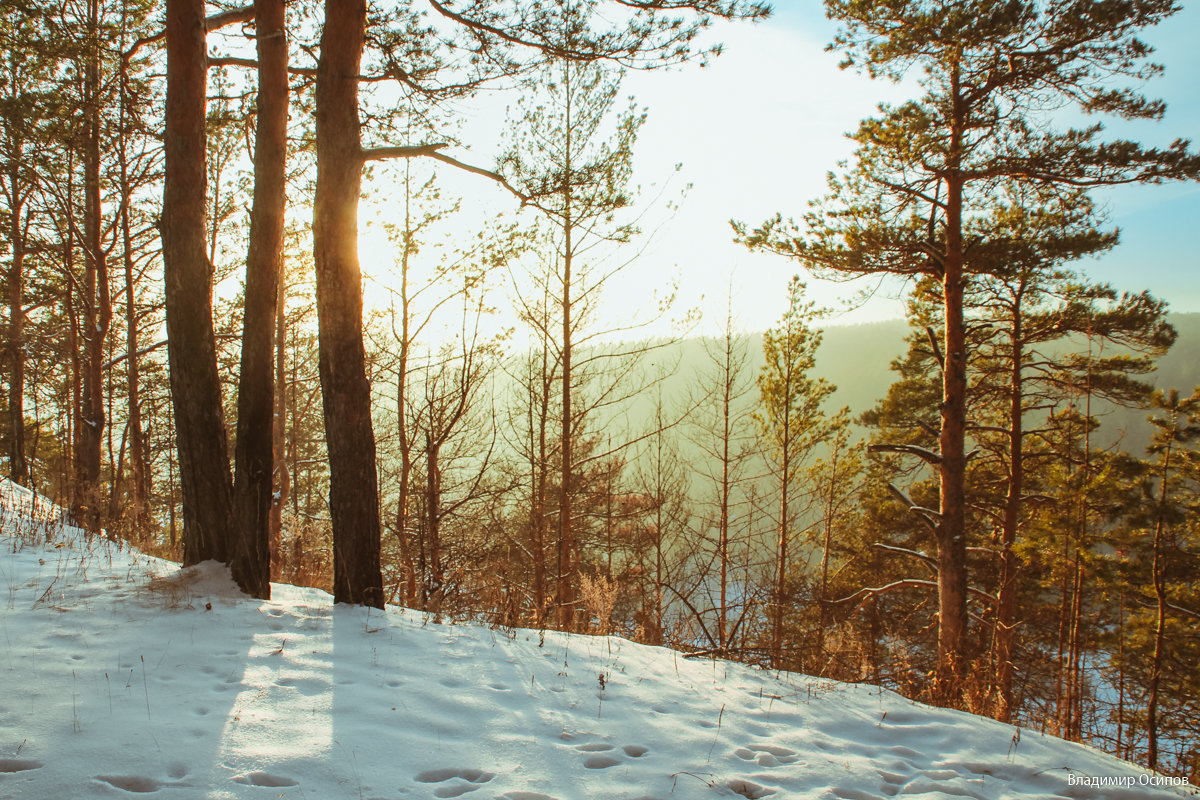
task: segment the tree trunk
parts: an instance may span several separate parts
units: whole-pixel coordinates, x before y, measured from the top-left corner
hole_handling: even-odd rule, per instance
[[[287,49],[284,0],[254,0],[259,68],[259,83],[254,164],[255,183],[246,269],[244,321],[238,395],[238,425],[236,443],[234,493],[236,525],[230,555],[230,568],[237,584],[252,597],[270,597],[270,519],[273,483],[274,331],[284,232],[288,100]]]
[[[288,409],[288,395],[286,351],[286,293],[286,265],[281,263],[276,302],[275,361],[275,413],[272,426],[273,465],[275,473],[275,490],[272,499],[269,521],[271,581],[279,581],[282,577],[282,512],[288,500],[291,488],[286,452],[286,440]]]
[[[100,182],[100,78],[99,0],[88,0],[88,49],[83,98],[84,218],[84,336],[83,394],[81,407],[80,446],[75,455],[78,490],[75,514],[77,521],[90,532],[97,533],[101,526],[100,499],[100,472],[105,413],[103,398],[103,364],[105,360],[104,346],[111,319],[111,303],[107,264],[101,240],[102,216]]]
[[[165,166],[162,232],[169,362],[184,518],[184,565],[192,565],[208,559],[228,561],[232,492],[212,318],[212,267],[205,250],[206,50],[204,4],[199,0],[166,0],[167,84],[165,127]]]
[[[956,175],[947,180],[947,215],[943,286],[945,327],[945,341],[940,436],[940,518],[937,530],[939,619],[936,671],[932,697],[937,704],[954,706],[959,704],[961,696],[967,616],[966,598],[965,487],[966,364],[967,358],[963,303],[964,293],[962,221],[963,183]]]
[[[121,233],[124,280],[125,323],[127,432],[130,460],[129,530],[135,541],[141,541],[148,529],[149,517],[149,473],[147,469],[145,435],[141,412],[141,389],[138,328],[139,322],[136,299],[134,245],[131,215],[131,196],[134,190],[126,145],[122,141],[117,152],[120,174],[121,200],[119,219]],[[131,105],[127,73],[123,64],[121,75],[120,125],[123,137],[129,130]]]
[[[1147,711],[1147,730],[1148,742],[1147,765],[1150,770],[1157,770],[1159,754],[1158,712],[1160,688],[1164,657],[1167,598],[1164,581],[1164,539],[1166,527],[1165,508],[1167,501],[1172,452],[1171,440],[1168,440],[1164,453],[1160,482],[1160,496],[1157,503],[1152,570],[1152,581],[1155,598],[1156,616],[1154,646],[1148,690]],[[1170,421],[1172,434],[1177,425],[1173,412]]]
[[[24,375],[26,355],[24,326],[25,322],[24,301],[24,261],[25,239],[21,223],[22,209],[19,205],[9,213],[9,228],[11,259],[8,277],[9,321],[8,340],[9,380],[8,410],[9,418],[9,476],[14,483],[25,485],[29,484],[29,472],[25,444],[24,409]],[[18,167],[15,163],[8,178],[10,183],[9,198],[20,197]]]
[[[570,69],[569,63],[564,70],[564,96],[566,100],[564,134],[563,209],[564,248],[563,252],[562,301],[562,412],[560,446],[561,465],[558,525],[558,579],[557,596],[559,629],[572,631],[575,612],[576,557],[572,513],[573,470],[572,437],[572,382],[574,377],[572,367],[572,306],[573,226],[572,147]]]
[[[359,129],[358,80],[366,20],[364,0],[326,0],[315,91],[317,171],[313,231],[319,329],[319,364],[330,471],[330,506],[334,543],[334,601],[383,607],[375,441],[372,428],[370,388],[366,373],[363,341],[361,279],[357,248],[357,215],[363,164]]]
[[[427,432],[426,437],[426,474],[425,509],[429,562],[429,568],[425,595],[433,610],[440,610],[443,591],[443,572],[441,540],[441,467],[439,462],[440,446],[433,436]]]
[[[1018,558],[1014,549],[1019,526],[1024,479],[1023,452],[1023,369],[1022,314],[1019,301],[1015,308],[1011,338],[1008,424],[1009,428],[1009,474],[1001,536],[1001,559],[995,639],[995,670],[996,706],[994,710],[995,719],[1009,723],[1012,713],[1012,690],[1014,667],[1012,662],[1017,620],[1016,574],[1019,566]]]

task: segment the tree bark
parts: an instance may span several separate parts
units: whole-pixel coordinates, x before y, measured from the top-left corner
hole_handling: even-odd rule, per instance
[[[270,597],[270,520],[273,487],[274,333],[284,233],[288,99],[287,46],[284,0],[255,0],[256,34],[259,70],[254,168],[255,181],[246,267],[245,306],[238,394],[238,421],[235,458],[234,498],[236,525],[229,562],[233,576],[240,587],[253,597]]]
[[[205,164],[206,55],[204,4],[201,0],[166,0],[167,86],[165,125],[165,164],[162,233],[170,380],[174,408],[184,523],[184,565],[191,565],[210,559],[228,562],[232,493],[212,319],[212,267],[205,250],[206,169]]]
[[[384,606],[380,561],[380,521],[378,501],[375,442],[372,425],[370,387],[365,368],[365,351],[361,332],[362,314],[361,276],[357,248],[357,214],[363,166],[359,124],[358,80],[366,20],[364,0],[326,0],[315,91],[317,171],[313,229],[319,332],[319,366],[330,471],[330,505],[334,544],[334,601],[380,607]]]

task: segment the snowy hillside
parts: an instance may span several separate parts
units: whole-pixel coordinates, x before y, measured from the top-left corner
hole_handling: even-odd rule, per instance
[[[1194,795],[1190,789],[1157,788],[1148,773],[1092,750],[962,713],[928,708],[887,692],[721,662],[686,660],[673,652],[623,640],[440,624],[410,611],[333,607],[327,593],[275,585],[271,602],[246,600],[215,565],[184,570],[59,526],[49,539],[36,524],[17,530],[11,513],[0,536],[0,564],[3,700],[0,704],[0,797],[26,800],[123,797],[149,793],[176,798],[452,798],[522,800],[614,798],[996,798],[1176,798]]]

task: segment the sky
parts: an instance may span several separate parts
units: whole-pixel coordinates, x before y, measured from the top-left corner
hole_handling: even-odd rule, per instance
[[[777,213],[800,217],[810,201],[825,194],[827,173],[853,154],[853,144],[845,136],[883,102],[898,102],[918,94],[914,82],[897,84],[838,69],[839,53],[824,50],[836,31],[815,3],[778,3],[771,19],[758,24],[720,23],[709,32],[708,41],[724,43],[724,53],[703,69],[693,63],[676,69],[630,73],[621,87],[650,110],[635,151],[635,180],[649,204],[635,258],[613,286],[604,312],[613,322],[648,314],[649,299],[673,283],[679,286],[673,318],[692,308],[702,311],[702,323],[692,331],[712,335],[722,328],[729,302],[737,328],[765,330],[784,312],[786,284],[799,265],[777,256],[750,252],[734,242],[729,220],[740,220],[753,227]],[[1078,264],[1095,280],[1110,282],[1120,291],[1150,291],[1178,311],[1200,312],[1200,184],[1129,187],[1095,192],[1111,223],[1121,230],[1121,245],[1103,257]],[[1169,109],[1162,122],[1106,124],[1111,133],[1158,145],[1200,134],[1200,58],[1191,35],[1200,29],[1200,4],[1191,2],[1164,26],[1145,34],[1167,72],[1144,88],[1147,95],[1165,99]],[[902,283],[828,284],[806,276],[810,297],[833,310],[828,323],[845,324],[903,317]],[[494,165],[510,96],[497,95],[476,106],[463,131],[465,145],[455,156],[487,167]],[[463,194],[466,219],[483,219],[500,210],[513,215],[516,203],[501,190],[474,176],[444,175],[446,189]],[[865,290],[873,299],[848,310],[846,301]],[[649,328],[648,333],[670,333],[667,321]],[[382,245],[368,233],[366,248],[375,253]]]
[[[1188,788],[1085,746],[962,712],[929,707],[867,684],[848,684],[681,654],[616,637],[574,635],[458,622],[392,606],[385,611],[338,604],[323,591],[273,583],[271,600],[254,600],[238,592],[226,567],[211,561],[185,569],[59,523],[63,512],[0,479],[0,670],[9,689],[0,710],[0,797],[45,800],[141,796],[222,800],[308,799],[623,800],[932,797],[1181,800]]]

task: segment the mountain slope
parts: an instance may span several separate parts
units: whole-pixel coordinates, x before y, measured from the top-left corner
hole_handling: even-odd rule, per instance
[[[29,524],[21,514],[5,513],[0,564],[3,701],[0,705],[0,796],[27,800],[155,796],[183,798],[504,798],[508,800],[611,798],[945,798],[1168,798],[1185,796],[1180,790],[1151,786],[1149,774],[1097,751],[959,712],[930,708],[877,689],[758,670],[727,662],[683,659],[678,653],[617,639],[445,624],[400,608],[378,611],[333,605],[325,593],[276,584],[271,601],[253,601],[237,593],[224,570],[213,563],[185,570],[53,523]]]

